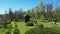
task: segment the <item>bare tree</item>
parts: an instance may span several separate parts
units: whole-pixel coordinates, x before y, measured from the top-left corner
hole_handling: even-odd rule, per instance
[[[55,23],[56,24],[58,16],[56,13],[56,8],[55,10],[54,13],[55,11],[54,15],[55,21],[54,19]],[[60,0],[55,0],[57,1],[55,5],[55,2],[54,5],[57,9],[59,2],[60,4]]]

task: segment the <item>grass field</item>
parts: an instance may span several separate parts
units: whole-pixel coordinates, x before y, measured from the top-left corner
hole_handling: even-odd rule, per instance
[[[34,28],[38,25],[43,24],[45,26],[43,27],[53,28],[59,31],[60,31],[60,24],[54,24],[47,22],[41,22],[37,21],[39,22],[34,26],[26,26],[26,23],[23,21],[19,22],[16,22],[16,23],[18,27],[16,27],[20,30],[20,34],[23,34],[28,30],[32,28]],[[4,34],[8,31],[12,32],[10,33],[13,34],[14,28],[15,30],[15,25],[13,21],[11,24],[12,27],[10,28],[5,28],[1,27],[4,25],[0,25],[1,29],[0,27],[0,34]],[[6,26],[9,27],[9,26],[10,25]]]

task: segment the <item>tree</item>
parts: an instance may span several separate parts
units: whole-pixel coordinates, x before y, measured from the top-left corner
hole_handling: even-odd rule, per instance
[[[32,14],[31,10],[27,10],[29,11],[26,11],[26,15],[27,13],[32,19],[33,17],[33,12]]]
[[[53,4],[47,4],[45,8],[46,12],[45,16],[48,21],[52,21],[53,17]]]
[[[56,25],[57,20],[58,22],[57,15],[58,17],[57,12],[56,8],[57,8],[60,1],[60,0],[57,0],[56,4],[54,3],[55,8],[56,7],[54,11],[54,17],[55,19],[54,20]]]
[[[19,21],[23,19],[24,12],[23,12],[20,10],[16,11],[14,13],[14,19],[15,21]]]
[[[31,10],[31,14],[33,15],[31,15],[34,20],[35,16],[34,8],[32,8]]]
[[[60,8],[59,6],[56,10],[56,12],[54,12],[54,16],[55,24],[57,24],[55,23],[60,21]]]
[[[42,13],[40,19],[40,20],[44,22],[45,18],[45,17]]]
[[[10,7],[9,11],[9,15],[10,21],[11,24],[11,20],[12,21],[14,17],[12,16],[14,16],[12,11]]]

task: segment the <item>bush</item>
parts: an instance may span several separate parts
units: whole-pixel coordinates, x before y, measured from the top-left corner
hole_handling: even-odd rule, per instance
[[[37,27],[40,28],[44,28],[44,25],[42,24],[38,24]]]
[[[16,28],[13,32],[13,34],[20,34],[20,32],[18,28]]]
[[[39,28],[41,27],[37,28],[33,28],[25,32],[25,34],[60,34],[60,32],[58,32],[55,30],[48,28],[49,29],[45,28]]]
[[[18,22],[17,18],[16,20],[15,18],[15,22]]]
[[[11,32],[9,31],[7,32],[5,33],[7,34],[11,34]]]
[[[34,26],[34,24],[32,23],[26,23],[26,26]]]
[[[42,23],[40,26],[40,27],[44,27]]]
[[[30,20],[31,23],[36,23],[36,20]]]

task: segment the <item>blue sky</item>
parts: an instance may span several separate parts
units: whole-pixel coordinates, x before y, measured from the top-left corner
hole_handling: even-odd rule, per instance
[[[12,8],[13,12],[15,10],[19,10],[21,8],[25,11],[34,7],[38,5],[41,1],[45,3],[46,4],[54,2],[55,5],[56,0],[0,0],[0,14],[4,14],[6,9],[7,12],[9,8]]]

